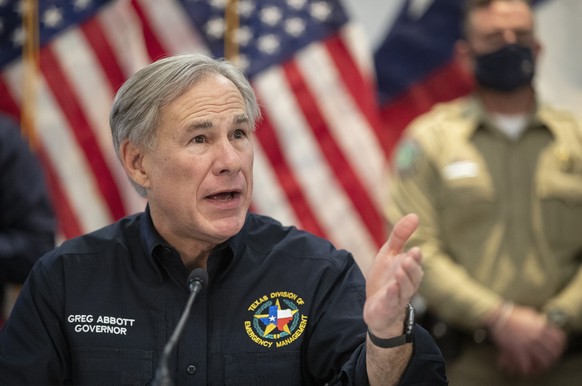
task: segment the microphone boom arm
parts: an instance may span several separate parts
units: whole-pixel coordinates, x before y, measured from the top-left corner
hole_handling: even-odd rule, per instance
[[[188,282],[188,286],[190,293],[186,306],[184,309],[179,321],[174,330],[169,340],[166,344],[160,358],[154,381],[152,386],[172,386],[173,384],[169,373],[168,362],[171,352],[176,344],[182,333],[185,325],[189,317],[191,308],[197,295],[207,283],[208,274],[202,269],[196,269],[189,275]]]

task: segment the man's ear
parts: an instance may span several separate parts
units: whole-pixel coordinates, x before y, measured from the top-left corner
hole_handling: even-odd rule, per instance
[[[125,171],[129,178],[137,184],[145,188],[149,185],[149,177],[143,163],[144,152],[139,147],[127,140],[125,140],[120,146],[120,157]]]

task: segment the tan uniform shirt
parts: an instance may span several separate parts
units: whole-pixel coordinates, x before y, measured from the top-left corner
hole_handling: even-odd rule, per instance
[[[408,246],[419,245],[423,250],[425,273],[420,292],[431,308],[446,321],[468,329],[482,328],[486,316],[505,299],[546,311],[557,307],[569,315],[573,327],[582,331],[582,126],[571,114],[542,106],[530,117],[527,128],[518,140],[509,139],[487,119],[481,106],[475,98],[465,98],[437,106],[430,112],[420,117],[406,130],[397,150],[389,183],[390,197],[387,201],[386,213],[391,223],[410,212],[420,215],[420,226]]]

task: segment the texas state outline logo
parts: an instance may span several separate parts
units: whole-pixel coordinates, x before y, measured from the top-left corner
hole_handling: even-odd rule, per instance
[[[295,293],[286,291],[278,291],[258,297],[248,308],[248,311],[253,312],[251,319],[244,322],[245,331],[253,342],[259,345],[270,348],[274,347],[278,348],[291,344],[301,336],[306,328],[308,317],[300,312],[300,307],[304,305],[304,300]]]

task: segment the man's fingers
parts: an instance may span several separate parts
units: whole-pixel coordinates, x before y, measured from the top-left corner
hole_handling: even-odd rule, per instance
[[[420,248],[418,247],[413,247],[407,252],[409,256],[410,256],[414,259],[413,260],[420,264],[422,260],[422,253]]]
[[[417,228],[419,224],[419,217],[415,214],[408,214],[401,219],[395,224],[388,240],[382,249],[386,248],[391,254],[395,254],[400,253],[403,249],[406,243],[411,236]]]
[[[417,291],[424,273],[420,261],[420,253],[415,249],[416,254],[411,252],[396,256],[401,259],[396,264],[394,271],[386,280],[382,281],[382,285],[377,289],[380,293],[384,293],[386,297],[386,301],[392,301],[396,300],[398,304],[402,303],[404,304],[409,303],[412,297]],[[390,288],[390,293],[386,292],[386,288]]]

